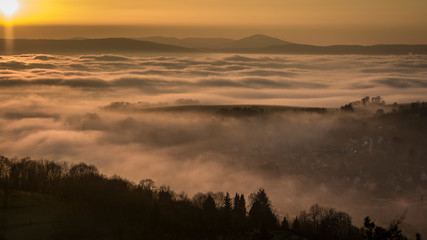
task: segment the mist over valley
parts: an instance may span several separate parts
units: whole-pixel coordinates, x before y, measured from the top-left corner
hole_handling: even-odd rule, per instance
[[[362,55],[280,55],[174,54],[137,56],[133,54],[69,55],[24,54],[0,57],[0,154],[10,158],[48,159],[60,163],[77,164],[81,162],[94,165],[107,176],[118,175],[136,183],[143,179],[152,179],[157,186],[167,185],[177,192],[183,191],[191,197],[200,192],[224,192],[249,194],[263,187],[269,193],[275,212],[280,216],[295,216],[315,203],[348,212],[357,225],[362,225],[363,218],[368,215],[384,225],[407,209],[408,213],[403,229],[411,234],[424,231],[426,211],[424,200],[427,189],[427,146],[425,117],[426,69],[427,59],[425,55],[368,56]]]

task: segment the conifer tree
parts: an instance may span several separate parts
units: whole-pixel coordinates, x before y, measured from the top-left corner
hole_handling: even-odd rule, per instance
[[[264,189],[259,189],[257,193],[256,193],[251,196],[252,200],[252,206],[249,212],[249,217],[252,228],[264,231],[272,230],[278,226],[278,221],[276,216],[273,212],[271,206],[270,201]]]
[[[285,215],[281,223],[281,229],[284,230],[289,230],[289,223],[286,216]]]
[[[227,192],[225,197],[224,198],[224,204],[223,208],[224,212],[228,213],[231,212],[232,208],[232,205],[230,196],[228,192]]]
[[[246,203],[245,198],[243,194],[241,194],[239,203],[239,207],[238,208],[239,212],[242,216],[246,216]]]

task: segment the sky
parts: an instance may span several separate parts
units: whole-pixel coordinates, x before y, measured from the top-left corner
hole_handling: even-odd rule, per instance
[[[272,35],[290,41],[323,44],[358,43],[364,44],[379,43],[427,43],[427,16],[424,12],[427,8],[427,1],[421,0],[377,0],[373,1],[363,0],[297,0],[268,0],[264,1],[248,0],[183,0],[179,1],[169,0],[123,0],[119,1],[107,0],[18,0],[20,5],[18,12],[10,19],[1,18],[3,22],[11,21],[16,25],[29,25],[34,26],[58,25],[62,26],[77,25],[92,26],[96,25],[145,26],[137,31],[121,31],[117,30],[108,31],[94,27],[90,30],[102,36],[123,34],[134,37],[142,37],[153,34],[182,37],[227,37],[238,38],[250,34],[262,33]],[[80,34],[65,27],[62,31],[50,30],[56,33],[57,38]],[[43,31],[39,35],[27,36],[22,33],[22,37],[31,38],[43,37]],[[156,25],[161,29],[156,31]]]

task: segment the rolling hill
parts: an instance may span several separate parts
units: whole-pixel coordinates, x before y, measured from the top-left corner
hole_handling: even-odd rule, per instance
[[[229,49],[250,49],[263,48],[272,46],[293,45],[293,43],[287,42],[280,39],[271,37],[261,34],[258,34],[254,35],[237,40],[227,43],[222,46],[222,48]]]
[[[291,43],[275,38],[260,34],[257,34],[237,40],[222,38],[188,38],[150,37],[139,39],[116,38],[94,39],[86,39],[82,38],[74,39],[55,40],[41,39],[17,39],[13,40],[13,51],[7,51],[6,47],[7,43],[5,39],[0,39],[0,54],[48,53],[59,54],[124,53],[234,53],[278,54],[350,54],[373,55],[418,54],[427,54],[427,44],[415,45],[393,44],[383,44],[367,46],[357,45],[341,45],[321,46]]]
[[[162,37],[151,37],[141,38],[140,40],[150,41],[159,43],[168,44],[185,47],[191,48],[204,49],[251,49],[262,48],[272,46],[285,45],[292,44],[280,39],[261,34],[257,34],[251,36],[236,40],[225,38],[184,38]]]
[[[138,40],[149,41],[158,43],[174,45],[183,47],[192,48],[218,48],[224,45],[224,44],[228,44],[235,41],[236,40],[225,38],[180,38],[168,37],[155,36],[151,37],[147,37],[138,39]]]
[[[261,34],[258,34],[236,40],[221,38],[181,38],[152,37],[144,38],[144,40],[186,47],[196,49],[203,52],[220,53],[247,53],[270,54],[353,54],[372,55],[415,54],[427,54],[427,44],[412,45],[402,44],[382,44],[366,46],[360,45],[342,45],[320,46],[313,45],[292,43],[276,38]]]
[[[141,41],[123,38],[106,38],[104,39],[78,39],[56,40],[32,39],[16,39],[13,43],[13,54],[32,53],[77,53],[93,53],[116,52],[192,52],[192,49],[177,46],[145,41]],[[6,53],[5,40],[1,38],[0,43],[0,54]]]

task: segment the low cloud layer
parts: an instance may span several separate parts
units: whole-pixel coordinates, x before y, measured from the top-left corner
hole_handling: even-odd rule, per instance
[[[65,56],[42,55],[20,55],[16,56],[3,57],[0,62],[0,85],[3,89],[11,87],[30,91],[35,87],[55,87],[65,91],[69,88],[74,88],[74,91],[96,91],[98,95],[109,95],[113,92],[129,96],[129,90],[143,98],[155,98],[160,101],[172,101],[179,98],[191,98],[194,94],[203,103],[229,103],[272,104],[328,107],[333,106],[369,95],[380,95],[392,101],[413,101],[425,98],[424,92],[427,87],[426,68],[427,60],[425,56],[300,56],[260,56],[256,55],[240,56],[211,55],[207,57],[193,56],[146,57],[110,55]],[[307,98],[305,100],[294,96],[301,93]],[[311,102],[307,99],[317,99]]]
[[[325,178],[325,163],[339,173],[340,164],[353,164],[338,157],[346,148],[359,147],[358,151],[368,151],[365,142],[373,141],[373,147],[385,147],[380,142],[391,142],[394,137],[404,138],[404,134],[392,124],[387,126],[370,121],[368,125],[373,132],[363,131],[353,126],[362,126],[360,119],[334,115],[302,112],[273,114],[266,117],[246,117],[238,118],[207,111],[190,111],[183,113],[175,111],[113,111],[103,108],[113,102],[130,102],[146,108],[150,107],[191,105],[195,108],[205,104],[243,104],[336,107],[368,95],[374,96],[381,95],[388,103],[425,100],[427,87],[427,58],[423,56],[261,56],[254,55],[242,56],[217,55],[185,57],[181,56],[145,57],[105,55],[81,56],[21,55],[1,57],[0,65],[0,154],[8,156],[43,158],[74,163],[84,162],[97,165],[100,171],[109,175],[117,174],[136,182],[149,177],[159,184],[166,184],[179,191],[186,191],[191,195],[200,191],[227,191],[248,194],[260,187],[266,188],[278,213],[294,214],[316,202],[350,212],[358,223],[366,215],[375,215],[379,220],[392,219],[404,206],[413,206],[402,203],[389,203],[389,211],[375,211],[376,207],[385,205],[368,199],[364,183],[358,185],[354,181],[371,181],[369,175],[359,173],[365,169],[348,167],[351,171],[335,178]],[[409,135],[401,153],[391,156],[397,159],[406,157],[410,145],[419,156],[425,155],[425,134],[416,130],[404,133]],[[347,188],[335,188],[340,180],[351,186]],[[359,159],[351,150],[346,156],[355,161]],[[414,172],[412,178],[419,178],[421,172]],[[390,129],[390,134],[383,134],[381,129]],[[389,176],[399,175],[397,170]]]

